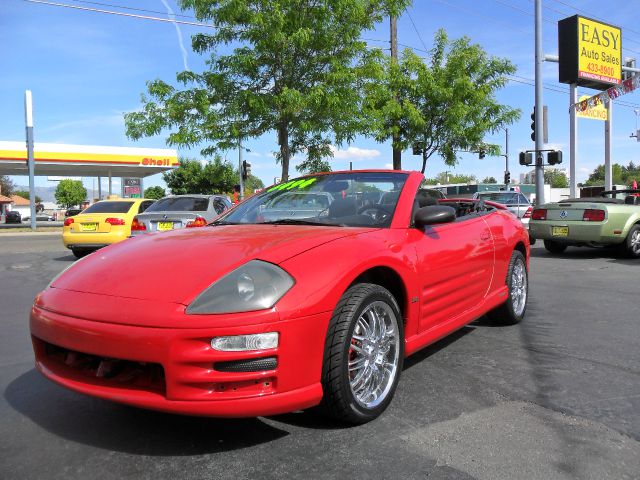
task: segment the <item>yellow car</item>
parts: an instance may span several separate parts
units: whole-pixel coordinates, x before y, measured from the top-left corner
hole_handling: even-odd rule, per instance
[[[131,234],[131,225],[135,215],[143,212],[156,200],[130,198],[132,199],[110,199],[97,202],[87,208],[79,214],[65,220],[63,230],[63,242],[66,248],[69,248],[76,257],[80,258],[97,249],[127,239]]]

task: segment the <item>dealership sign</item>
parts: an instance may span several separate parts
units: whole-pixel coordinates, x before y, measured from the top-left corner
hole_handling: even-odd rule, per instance
[[[582,86],[603,90],[613,85],[619,85],[622,80],[622,41],[620,28],[577,15],[558,21],[559,67],[559,82],[571,84],[575,83]]]

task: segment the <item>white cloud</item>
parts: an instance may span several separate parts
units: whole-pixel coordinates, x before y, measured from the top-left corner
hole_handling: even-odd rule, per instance
[[[387,163],[384,165],[385,169],[393,169],[393,164],[391,163]]]
[[[349,147],[345,150],[341,150],[334,146],[329,146],[332,151],[335,159],[364,159],[373,158],[377,157],[381,155],[381,151],[374,149],[364,149],[356,147]]]

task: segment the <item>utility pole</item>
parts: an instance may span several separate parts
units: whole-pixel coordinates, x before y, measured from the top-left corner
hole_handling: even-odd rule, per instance
[[[536,176],[536,206],[545,203],[544,194],[544,182],[543,155],[542,151],[544,147],[543,138],[543,104],[542,63],[544,59],[542,48],[542,0],[535,0],[535,121],[535,154]]]
[[[509,162],[509,132],[508,128],[505,128],[505,179],[509,179],[510,181]],[[509,181],[505,181],[505,186],[508,188],[510,182]]]
[[[397,64],[398,60],[397,30],[397,18],[393,13],[390,17],[390,43],[392,64]],[[393,170],[401,170],[401,150],[394,145],[399,141],[399,134],[394,133],[392,137],[393,147]],[[394,127],[398,128],[399,126],[396,121]],[[396,91],[396,100],[399,100],[398,96]]]
[[[244,191],[243,168],[243,163],[242,148],[241,139],[239,135],[238,140],[238,150],[239,172],[239,182],[240,188],[239,197],[239,201],[242,201],[244,198]]]

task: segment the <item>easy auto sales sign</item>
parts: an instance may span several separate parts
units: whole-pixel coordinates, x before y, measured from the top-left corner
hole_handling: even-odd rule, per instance
[[[576,15],[562,20],[558,22],[559,62],[559,82],[564,83],[575,83],[579,85],[602,90],[621,83],[622,65],[621,29],[617,27]]]

